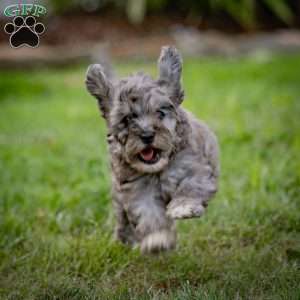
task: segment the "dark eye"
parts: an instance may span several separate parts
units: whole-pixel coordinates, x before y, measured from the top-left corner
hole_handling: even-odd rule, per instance
[[[139,117],[138,116],[136,113],[132,113],[131,115],[131,119],[135,119]]]
[[[134,96],[133,95],[130,99],[134,104],[136,102],[138,98]]]
[[[158,116],[160,120],[163,120],[166,115],[166,113],[164,111],[160,110],[156,113],[158,113]]]
[[[123,117],[123,119],[121,121],[122,124],[126,126],[128,126],[128,124],[130,120],[128,116],[127,116]]]
[[[128,115],[124,118],[124,120],[127,124],[131,122],[133,120],[139,117],[138,116],[136,113],[132,113]]]

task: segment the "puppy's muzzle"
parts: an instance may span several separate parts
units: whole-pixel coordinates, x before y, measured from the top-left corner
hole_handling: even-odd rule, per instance
[[[140,136],[140,137],[142,141],[145,145],[149,145],[154,141],[155,133],[151,131],[146,131],[148,132],[143,132]]]

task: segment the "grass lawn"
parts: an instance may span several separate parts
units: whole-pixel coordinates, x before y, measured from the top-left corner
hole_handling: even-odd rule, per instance
[[[55,69],[18,72],[0,71],[0,299],[252,299],[300,299],[300,55],[258,59],[253,58],[232,60],[214,59],[185,61],[183,78],[186,94],[185,107],[204,120],[213,128],[219,137],[222,169],[219,193],[209,206],[206,215],[200,219],[177,222],[179,240],[176,252],[156,256],[141,256],[138,250],[131,250],[112,240],[114,217],[111,205],[109,163],[106,149],[104,121],[99,117],[96,102],[87,93],[84,86],[85,66],[62,70]],[[140,69],[156,74],[155,64],[142,64],[135,63],[117,65],[121,74]]]

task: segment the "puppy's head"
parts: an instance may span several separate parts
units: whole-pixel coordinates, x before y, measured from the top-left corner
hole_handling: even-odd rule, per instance
[[[101,65],[93,65],[88,68],[86,84],[88,91],[98,99],[99,106],[103,116],[106,120],[111,135],[113,136],[118,148],[121,148],[121,154],[126,161],[135,169],[143,173],[153,173],[158,172],[165,168],[169,161],[170,156],[175,149],[178,138],[176,131],[178,123],[178,107],[183,99],[183,92],[181,88],[180,81],[182,65],[181,57],[174,47],[163,47],[161,53],[158,63],[159,71],[159,79],[155,80],[141,72],[121,80],[114,82],[107,77]]]

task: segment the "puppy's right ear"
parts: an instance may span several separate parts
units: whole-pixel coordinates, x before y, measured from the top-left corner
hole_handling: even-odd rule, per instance
[[[110,81],[105,74],[103,67],[99,64],[94,64],[89,66],[86,77],[86,81],[85,81],[87,89],[90,93],[92,95],[98,100],[99,107],[104,118],[107,119],[109,112],[112,99],[112,93],[113,89]]]

